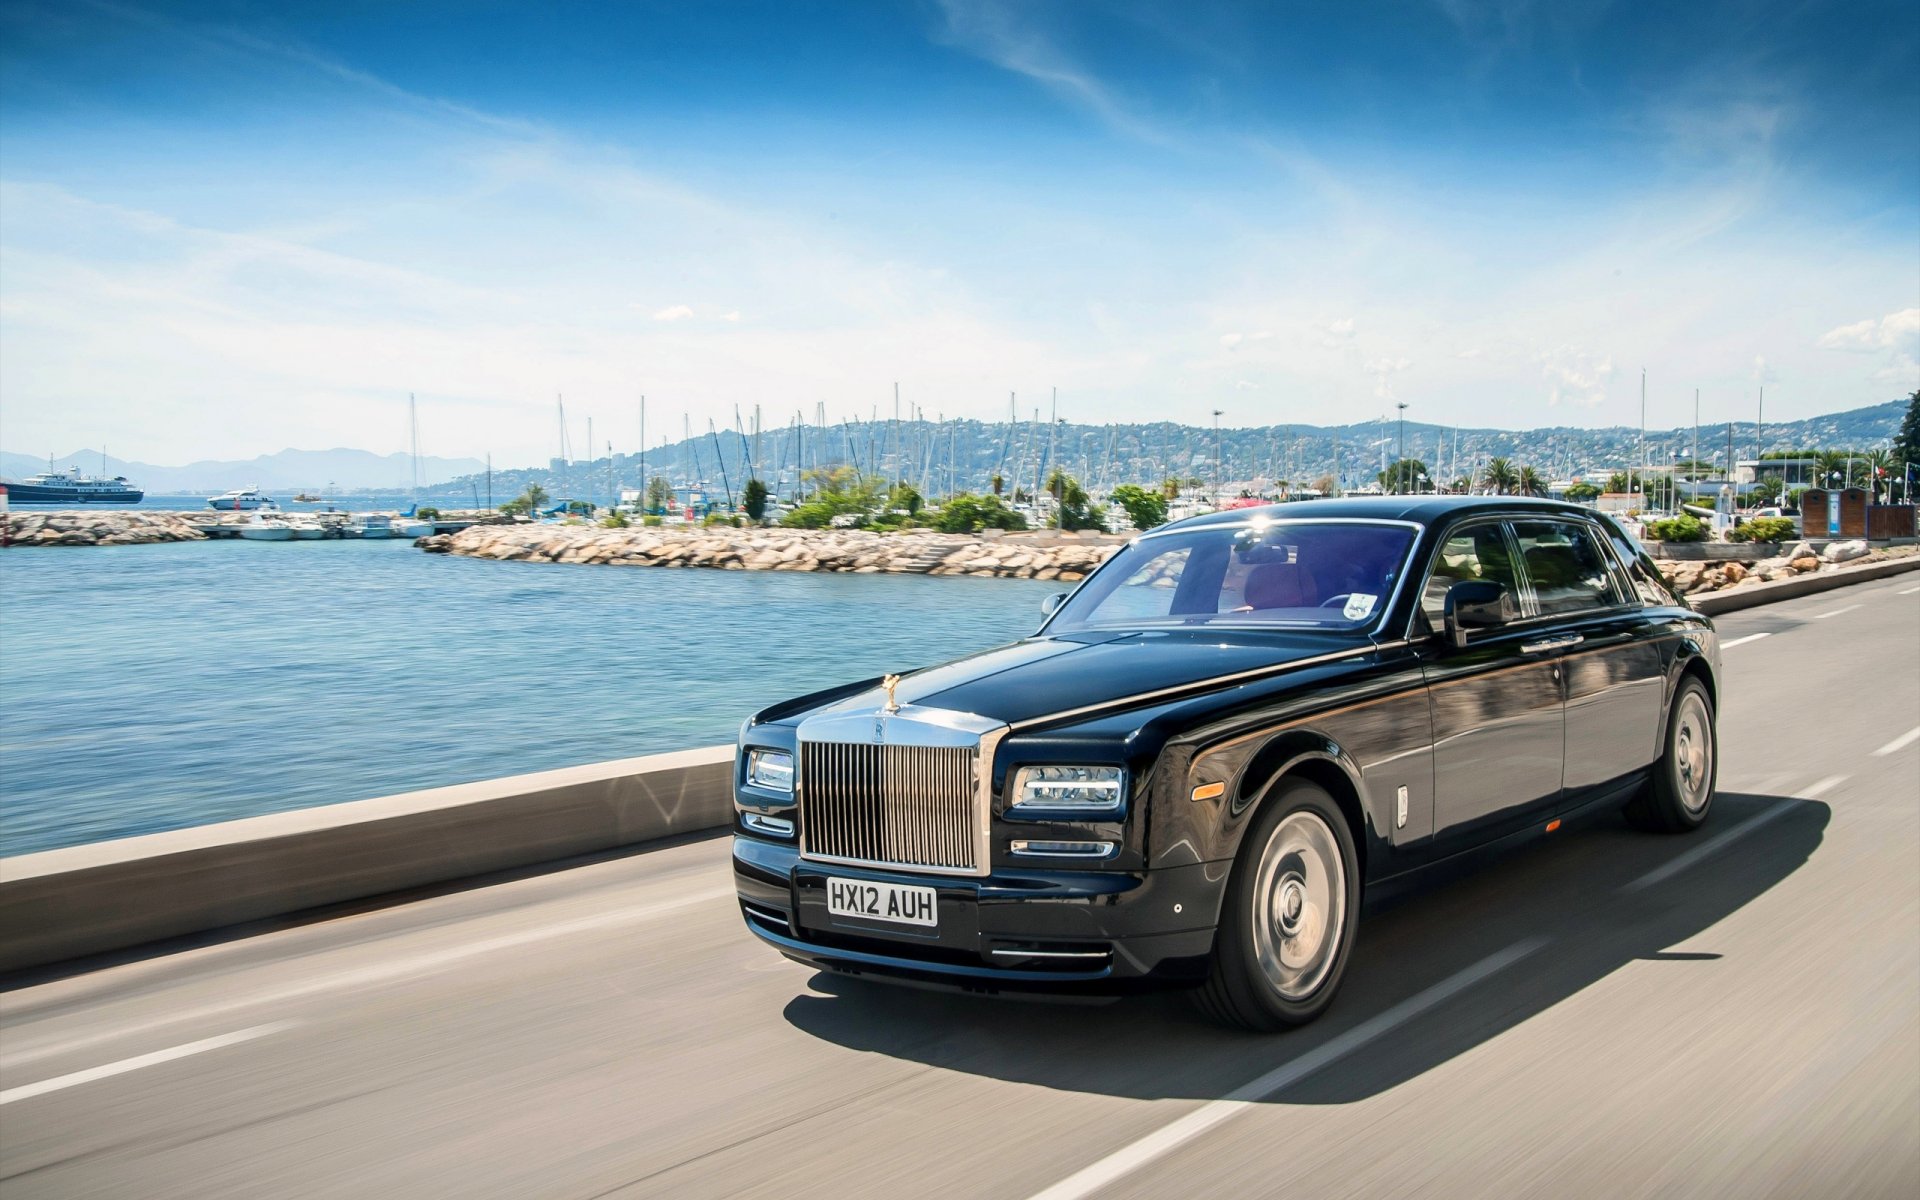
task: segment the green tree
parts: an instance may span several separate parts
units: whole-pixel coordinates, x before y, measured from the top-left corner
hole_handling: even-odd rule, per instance
[[[1156,491],[1151,491],[1134,484],[1124,484],[1113,489],[1112,498],[1126,510],[1130,520],[1136,529],[1144,531],[1165,523],[1168,515],[1168,499]]]
[[[742,506],[747,516],[756,523],[765,517],[769,495],[766,485],[759,478],[750,478],[745,485],[743,492]]]
[[[904,510],[910,516],[917,516],[924,503],[924,498],[914,486],[903,481],[893,485],[887,496],[886,507],[889,511],[896,509]]]
[[[878,477],[863,476],[852,468],[844,467],[809,470],[803,479],[813,487],[810,498],[783,517],[782,524],[789,527],[808,528],[825,528],[834,524],[836,518],[849,518],[841,523],[865,524],[881,506],[883,481]]]
[[[662,514],[673,504],[674,496],[671,484],[664,476],[654,475],[647,485],[644,503],[645,512],[649,514]]]
[[[1907,478],[1908,464],[1920,464],[1920,389],[1916,389],[1910,396],[1908,408],[1893,442],[1892,456],[1896,464],[1895,471],[1901,482],[1901,494],[1903,501],[1912,499],[1907,492]]]
[[[1533,466],[1524,466],[1518,469],[1518,478],[1514,489],[1518,495],[1537,497],[1546,495],[1548,491],[1547,481],[1541,477]]]
[[[1565,492],[1565,497],[1569,502],[1582,503],[1595,499],[1602,494],[1602,489],[1597,485],[1584,481],[1571,484]]]
[[[1520,475],[1508,458],[1496,457],[1491,459],[1481,473],[1481,482],[1499,495],[1510,494],[1519,486]]]
[[[1427,465],[1421,460],[1409,458],[1398,460],[1376,475],[1376,480],[1384,493],[1416,493],[1423,486],[1421,481],[1428,475]]]
[[[1760,478],[1752,485],[1749,495],[1760,505],[1777,503],[1785,487],[1782,480],[1778,475],[1768,475]]]
[[[1171,501],[1179,497],[1181,489],[1181,484],[1179,480],[1169,476],[1161,482],[1160,487],[1161,494],[1166,500]]]
[[[1104,516],[1094,507],[1090,498],[1077,480],[1057,468],[1048,479],[1047,490],[1057,503],[1052,525],[1064,531],[1083,530],[1095,530],[1104,532],[1106,528]]]
[[[1020,514],[1007,507],[999,497],[991,495],[979,496],[963,492],[948,499],[932,517],[933,527],[946,533],[973,533],[985,528],[1020,530],[1026,528],[1026,521]]]
[[[538,483],[529,483],[522,496],[528,503],[529,508],[536,509],[547,503],[550,497],[546,489]]]
[[[1003,495],[1005,484],[1005,479],[1003,475],[999,473],[995,473],[992,477],[991,482],[991,487],[992,495],[997,498]]]

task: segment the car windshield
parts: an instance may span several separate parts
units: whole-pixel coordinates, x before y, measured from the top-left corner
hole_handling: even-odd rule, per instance
[[[1256,519],[1246,525],[1206,526],[1144,537],[1125,548],[1067,601],[1048,631],[1208,625],[1350,630],[1371,623],[1389,602],[1404,571],[1416,531],[1407,525],[1378,522]]]

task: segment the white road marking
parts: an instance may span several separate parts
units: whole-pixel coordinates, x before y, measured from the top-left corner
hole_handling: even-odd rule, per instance
[[[285,1030],[294,1026],[297,1022],[275,1022],[201,1040],[104,1065],[0,1091],[0,1104],[11,1103],[78,1085],[241,1043]]]
[[[1404,1024],[1483,979],[1542,949],[1548,939],[1533,938],[1496,952],[1238,1088],[1101,1159],[1036,1194],[1031,1200],[1078,1200],[1175,1149],[1234,1116],[1264,1098],[1303,1079]]]
[[[1668,861],[1655,869],[1623,885],[1620,890],[1624,892],[1635,892],[1660,883],[1688,869],[1748,834],[1793,810],[1795,806],[1792,802],[1783,802],[1772,807],[1753,818]],[[1845,777],[1836,777],[1814,786],[1822,791]],[[1819,793],[1810,788],[1808,799]]]
[[[672,911],[736,894],[731,884],[687,893],[675,899],[631,909],[613,911],[540,926],[413,956],[395,950],[393,959],[376,965],[340,972],[169,1015],[159,1019],[0,1056],[0,1070],[10,1070],[24,1064],[153,1029],[202,1019],[252,1007],[303,998],[330,991],[373,986],[434,972],[480,956],[572,934],[645,921]]]
[[[1887,756],[1893,754],[1920,739],[1920,727],[1915,727],[1872,752],[1874,756]]]
[[[1755,641],[1770,636],[1771,632],[1758,632],[1721,643],[1721,647],[1723,650]]]
[[[1804,799],[1815,799],[1847,780],[1848,776],[1844,775],[1834,775],[1821,780],[1805,789]]]
[[[1896,594],[1901,595],[1910,595],[1920,591],[1920,587],[1914,587],[1912,588],[1902,589]]]
[[[1823,619],[1839,615],[1856,610],[1862,606],[1859,604],[1854,604],[1812,615],[1812,619]]]

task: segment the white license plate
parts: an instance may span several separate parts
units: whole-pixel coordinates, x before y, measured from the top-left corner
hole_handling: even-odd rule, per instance
[[[829,911],[831,915],[929,927],[937,927],[936,893],[934,888],[879,882],[869,882],[829,877],[825,880]]]

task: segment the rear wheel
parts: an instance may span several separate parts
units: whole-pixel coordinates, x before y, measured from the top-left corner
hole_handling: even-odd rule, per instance
[[[1640,828],[1657,832],[1679,833],[1693,831],[1705,821],[1713,798],[1717,774],[1717,736],[1713,706],[1706,689],[1698,679],[1688,677],[1681,682],[1669,713],[1664,752],[1649,785],[1624,810],[1630,822]]]
[[[1203,1011],[1217,1021],[1257,1031],[1272,1031],[1309,1022],[1330,1004],[1343,975],[1355,934],[1359,889],[1356,851],[1345,819],[1327,791],[1303,780],[1283,781],[1264,805],[1247,835],[1228,886],[1210,976],[1195,997]]]

